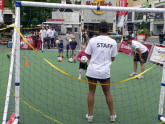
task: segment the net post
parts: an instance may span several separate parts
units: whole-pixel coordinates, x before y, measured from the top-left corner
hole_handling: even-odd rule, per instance
[[[19,112],[20,96],[20,34],[19,36],[18,32],[16,32],[16,44],[15,59],[15,121],[18,122],[19,118]],[[19,31],[20,29],[20,9],[21,3],[20,1],[16,1],[16,6],[15,10],[16,16],[15,21],[15,25],[18,29]]]
[[[162,116],[163,118],[163,109],[164,107],[163,108],[164,104],[165,88],[165,61],[163,62],[163,66],[162,79],[161,87],[160,94],[159,107],[158,114],[158,118],[160,121]]]
[[[16,54],[16,47],[18,47],[17,44],[18,39],[16,38],[18,37],[17,34],[18,36],[16,29],[14,29],[13,38],[13,42],[11,55],[10,68],[9,72],[8,83],[6,95],[5,104],[3,115],[3,117],[2,124],[6,124],[7,120],[7,116],[9,103],[10,99],[9,100],[10,96],[11,90],[12,81],[13,71],[15,59],[14,57]],[[15,24],[16,24],[18,19],[17,14],[16,15]],[[19,115],[19,111],[15,112],[18,114],[16,115]],[[14,122],[18,122],[16,118],[16,121],[13,122],[16,124],[18,124]],[[16,116],[17,118],[20,116]],[[16,11],[18,11],[17,8]]]

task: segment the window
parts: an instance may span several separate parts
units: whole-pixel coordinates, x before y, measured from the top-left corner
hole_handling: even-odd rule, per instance
[[[135,20],[143,20],[143,17],[144,13],[142,12],[135,12]]]
[[[127,21],[132,21],[132,12],[129,12],[127,17]]]
[[[163,13],[155,13],[155,19],[164,19],[164,17]],[[164,4],[163,6],[159,6],[155,8],[164,8]]]

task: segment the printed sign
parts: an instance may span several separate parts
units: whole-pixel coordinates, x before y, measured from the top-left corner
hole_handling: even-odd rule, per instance
[[[90,5],[99,6],[112,6],[112,3],[111,2],[107,2],[104,0],[94,0],[93,2],[87,1],[86,0],[86,5]],[[93,10],[94,13],[97,14],[104,14],[104,11]]]
[[[122,52],[127,53],[125,54],[130,54],[131,52],[131,47],[124,41],[123,41],[120,46],[119,51]]]
[[[151,54],[149,60],[152,62],[156,63],[163,64],[163,63],[165,60],[165,54],[164,56],[165,52],[165,46],[154,46]]]
[[[86,23],[99,23],[104,20],[106,20],[107,23],[112,23],[114,22],[116,13],[111,11],[104,11],[92,10],[84,9],[83,12],[83,22]],[[116,4],[117,3],[113,0],[87,0],[86,3],[86,5],[95,6],[115,6]]]
[[[54,22],[56,24],[79,24],[79,13],[77,12],[71,12],[73,13],[69,12],[60,12],[56,11],[58,12],[52,12],[52,19],[51,20],[47,20],[47,21],[51,21],[53,23]]]

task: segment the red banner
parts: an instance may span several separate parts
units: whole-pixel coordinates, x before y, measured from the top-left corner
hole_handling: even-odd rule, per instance
[[[125,54],[130,54],[131,52],[131,48],[130,48],[128,44],[127,46],[127,44],[124,40],[120,45],[119,51],[122,52],[127,53]]]
[[[126,45],[128,44],[124,41],[123,41],[120,46],[119,51],[124,53],[129,54],[132,52],[130,47],[128,46],[130,45]],[[152,46],[151,44],[147,44],[143,43],[143,45],[144,45],[148,48],[149,52],[150,53]]]
[[[0,9],[3,10],[4,8],[4,0],[0,0]]]
[[[127,7],[128,3],[127,5],[127,0],[119,0],[119,6],[122,7]],[[124,11],[118,11],[117,14],[121,16],[123,15],[127,15],[128,12]]]
[[[35,46],[35,42],[32,38],[32,36],[28,37],[30,38],[27,38],[28,41],[33,47],[39,50],[41,47],[41,43],[42,45],[40,38],[38,41],[37,48]],[[20,48],[25,49],[33,49],[22,39],[21,38],[20,44]]]

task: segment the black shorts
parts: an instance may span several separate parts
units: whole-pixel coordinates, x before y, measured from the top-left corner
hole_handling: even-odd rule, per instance
[[[110,80],[110,78],[102,79],[93,78],[88,76],[86,76],[89,80],[96,81],[100,81],[98,82],[103,83],[109,80]]]
[[[146,51],[146,52],[141,54],[141,56],[144,61],[144,63],[146,63],[148,55],[148,51]],[[139,54],[137,53],[135,53],[134,61],[140,61],[139,56]]]
[[[79,69],[87,70],[87,65],[88,67],[87,63],[80,63],[79,65]]]

